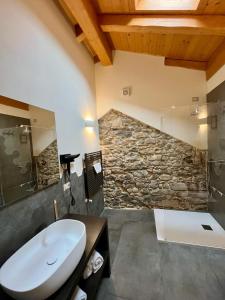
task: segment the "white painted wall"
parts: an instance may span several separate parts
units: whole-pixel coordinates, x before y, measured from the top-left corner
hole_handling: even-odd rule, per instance
[[[56,139],[57,139],[56,133],[55,122],[55,118],[54,113],[48,110],[45,110],[35,106],[31,105],[29,107],[31,124],[32,128],[31,129],[32,133],[33,151],[34,156],[37,156]]]
[[[152,126],[170,134],[180,139],[203,149],[207,148],[207,141],[206,126],[199,126],[198,122],[195,118],[190,117],[192,96],[199,96],[203,104],[205,103],[206,89],[205,73],[201,71],[190,70],[181,68],[169,67],[164,66],[164,59],[161,57],[117,51],[116,50],[113,66],[105,67],[98,63],[95,68],[96,77],[97,112],[99,118],[112,108],[116,109],[127,114]],[[129,97],[122,96],[122,88],[127,86],[132,86],[132,95]],[[205,106],[201,106],[201,117],[205,114]],[[171,106],[176,106],[176,109],[171,109]]]
[[[20,109],[5,105],[0,104],[0,113],[4,114],[23,118],[30,119],[31,124],[32,128],[31,127],[32,134],[33,152],[34,156],[37,156],[56,139],[57,139],[56,130],[55,120],[55,116],[54,112],[37,107],[38,106],[29,105],[29,109],[28,111]]]
[[[96,119],[95,87],[94,74],[94,65],[88,54],[82,45],[77,44],[74,38],[74,33],[61,13],[52,0],[0,0],[0,34],[1,38],[0,55],[0,94],[15,99],[19,99],[23,101],[55,112],[59,153],[81,153],[94,151],[99,149],[97,125],[94,131],[90,132],[84,128],[84,118]],[[81,158],[76,164],[76,169],[80,174],[81,166]]]
[[[208,94],[210,92],[225,80],[225,65],[217,71],[207,82],[207,90]]]

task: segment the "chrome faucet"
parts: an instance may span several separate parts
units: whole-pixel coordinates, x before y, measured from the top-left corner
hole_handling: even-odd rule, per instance
[[[53,201],[54,209],[55,220],[56,222],[59,218],[59,216],[58,205],[57,200],[55,200]]]

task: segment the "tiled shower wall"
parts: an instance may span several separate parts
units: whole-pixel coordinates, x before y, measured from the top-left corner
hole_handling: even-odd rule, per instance
[[[191,210],[202,210],[206,211],[208,209],[206,179],[206,152],[198,150],[192,146],[126,115],[118,111],[111,110],[99,120],[100,140],[103,153],[105,181],[104,186],[105,206],[119,208],[123,207],[134,208],[140,208],[144,207],[153,208],[157,207],[162,208],[182,209]]]
[[[225,183],[224,185],[225,179],[225,82],[221,84],[207,95],[208,118],[209,122],[208,127],[208,149],[209,153],[208,156],[210,163],[208,164],[209,176],[210,195],[209,200],[209,210],[221,225],[225,228]]]

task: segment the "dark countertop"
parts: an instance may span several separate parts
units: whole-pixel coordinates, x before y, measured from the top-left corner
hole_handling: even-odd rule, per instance
[[[88,261],[100,238],[104,230],[107,226],[107,219],[99,217],[82,215],[76,214],[69,214],[62,217],[65,219],[73,219],[78,220],[84,223],[86,227],[87,240],[86,245],[85,251],[78,265],[72,274],[62,287],[54,294],[47,300],[70,300],[77,285],[82,277],[83,273]],[[12,300],[12,298],[5,294],[1,288],[0,291],[0,300]]]

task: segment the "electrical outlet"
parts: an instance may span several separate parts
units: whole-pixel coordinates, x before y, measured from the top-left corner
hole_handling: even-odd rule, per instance
[[[68,182],[63,185],[64,189],[64,192],[69,189],[70,189],[70,182]]]

